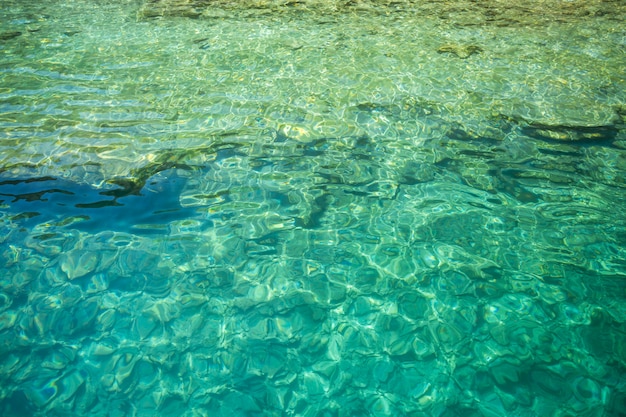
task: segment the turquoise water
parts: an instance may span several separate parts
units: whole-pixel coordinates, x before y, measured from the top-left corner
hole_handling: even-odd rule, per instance
[[[293,3],[207,4],[179,1],[3,1],[0,21],[0,416],[626,416],[626,37],[624,3],[546,1],[517,6],[494,3]]]

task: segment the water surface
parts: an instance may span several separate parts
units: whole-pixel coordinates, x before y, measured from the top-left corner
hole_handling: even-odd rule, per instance
[[[498,3],[241,3],[106,1],[2,2],[0,36],[0,415],[201,416],[237,415],[358,416],[626,416],[626,176],[626,35],[621,2],[553,2],[504,7]]]

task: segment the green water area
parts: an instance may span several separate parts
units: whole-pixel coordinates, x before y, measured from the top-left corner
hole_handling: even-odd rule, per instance
[[[418,417],[613,417],[626,416],[626,2],[622,0],[437,1],[309,0],[3,0],[0,4],[0,416],[9,417],[413,416]]]

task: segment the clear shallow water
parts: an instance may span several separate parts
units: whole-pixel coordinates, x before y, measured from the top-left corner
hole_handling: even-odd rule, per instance
[[[257,8],[205,9],[196,20],[142,2],[75,2],[3,2],[0,39],[0,197],[1,202],[0,405],[1,415],[200,415],[618,416],[626,414],[626,217],[626,137],[624,130],[626,35],[619,25],[621,9],[587,18],[566,15],[551,23],[552,12],[486,21],[484,10],[417,5],[400,10]]]

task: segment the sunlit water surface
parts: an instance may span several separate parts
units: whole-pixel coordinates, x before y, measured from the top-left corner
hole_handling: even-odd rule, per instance
[[[274,8],[208,8],[195,18],[146,12],[148,1],[38,1],[3,2],[0,20],[0,415],[7,416],[626,416],[626,64],[626,35],[621,18],[600,13],[585,19],[555,19],[550,23],[462,20],[417,10],[351,8],[320,11],[295,4]]]

